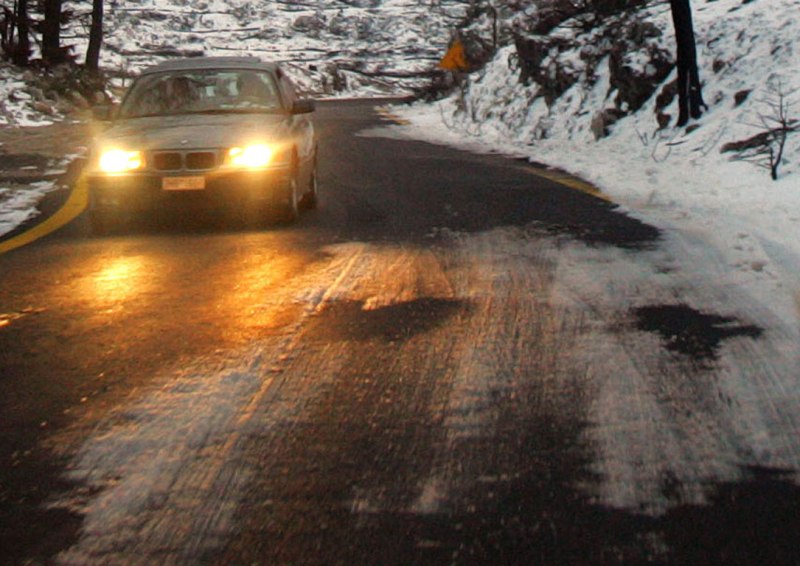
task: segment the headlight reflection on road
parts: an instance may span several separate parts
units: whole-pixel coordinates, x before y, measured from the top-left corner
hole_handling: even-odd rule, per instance
[[[254,330],[278,327],[285,322],[282,317],[288,305],[295,306],[294,298],[298,289],[285,285],[304,263],[304,257],[291,250],[280,249],[280,242],[268,237],[266,246],[264,235],[254,234],[244,238],[239,237],[242,254],[225,267],[225,277],[226,283],[216,302],[215,308],[217,312],[224,313],[229,334],[246,333]]]
[[[142,256],[130,256],[128,257],[120,257],[113,260],[100,270],[92,279],[94,295],[99,301],[107,303],[116,303],[130,298],[141,291],[141,287],[144,283],[145,261]]]

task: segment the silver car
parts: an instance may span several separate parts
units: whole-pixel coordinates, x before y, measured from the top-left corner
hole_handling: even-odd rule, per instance
[[[311,116],[316,106],[312,100],[298,98],[293,84],[279,65],[247,57],[218,57],[175,60],[147,68],[131,85],[118,108],[109,116],[112,124],[94,142],[90,153],[87,174],[90,196],[89,213],[94,230],[104,233],[135,215],[151,211],[200,206],[212,209],[269,215],[291,222],[297,218],[301,209],[315,206],[318,198],[317,173],[317,140]]]

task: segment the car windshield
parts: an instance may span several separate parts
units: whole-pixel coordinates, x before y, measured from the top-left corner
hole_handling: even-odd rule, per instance
[[[136,81],[123,101],[118,114],[120,118],[203,113],[231,113],[272,112],[281,109],[279,96],[273,76],[265,71],[229,69],[204,69],[177,71],[144,75]]]

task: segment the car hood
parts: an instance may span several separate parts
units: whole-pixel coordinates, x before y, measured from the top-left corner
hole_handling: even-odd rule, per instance
[[[163,149],[198,149],[221,148],[259,141],[277,141],[287,134],[287,116],[282,114],[247,113],[214,115],[200,114],[149,117],[120,120],[95,139],[95,146],[114,146],[124,149],[148,151]]]

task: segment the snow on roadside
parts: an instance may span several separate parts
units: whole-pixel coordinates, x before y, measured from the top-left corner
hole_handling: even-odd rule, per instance
[[[29,90],[30,86],[24,79],[23,74],[9,65],[0,63],[0,128],[39,127],[51,125],[56,117],[48,115],[36,109],[33,105],[35,99]],[[37,206],[47,193],[55,189],[55,182],[45,180],[33,182],[27,185],[0,182],[0,237],[10,232],[38,214]],[[3,171],[3,161],[4,147],[0,142],[0,171]]]
[[[779,89],[793,97],[792,118],[800,118],[800,57],[795,48],[800,30],[800,1],[775,0],[766,11],[762,2],[721,1],[696,5],[695,22],[708,110],[693,130],[657,127],[654,100],[614,125],[609,136],[596,141],[590,124],[595,113],[613,105],[608,68],[602,65],[593,86],[574,86],[549,108],[533,87],[522,87],[509,63],[514,47],[503,48],[492,63],[455,96],[431,105],[396,106],[389,110],[408,124],[375,129],[364,135],[412,138],[478,152],[501,152],[559,168],[593,182],[626,213],[664,230],[658,249],[632,255],[592,249],[559,255],[563,289],[612,321],[637,306],[678,301],[702,311],[715,312],[760,326],[766,332],[756,345],[734,341],[721,353],[712,393],[734,402],[709,413],[720,422],[700,425],[691,419],[706,414],[718,402],[710,395],[706,406],[691,384],[682,401],[691,405],[690,418],[630,409],[660,389],[650,381],[658,371],[619,371],[626,354],[610,349],[619,336],[594,335],[594,347],[608,342],[601,356],[592,356],[592,366],[603,386],[591,413],[593,440],[600,449],[596,469],[605,480],[596,496],[605,503],[659,514],[669,506],[659,495],[661,472],[668,470],[683,482],[685,501],[701,502],[704,482],[737,479],[742,464],[797,470],[800,456],[795,440],[800,422],[796,417],[800,398],[797,345],[800,314],[800,134],[790,138],[778,181],[773,182],[766,171],[720,153],[721,145],[759,134],[759,114],[769,113],[768,100]],[[697,433],[676,444],[670,428],[682,420]],[[665,34],[671,34],[668,11],[652,15]],[[645,336],[640,333],[626,353],[637,353]],[[605,268],[586,269],[600,257]],[[664,112],[677,116],[677,100]]]
[[[432,105],[393,108],[394,112],[412,124],[396,128],[394,134],[481,151],[501,151],[558,167],[589,180],[632,215],[661,228],[682,231],[694,241],[718,250],[727,265],[727,284],[743,289],[757,302],[769,308],[784,324],[797,325],[800,295],[800,181],[800,134],[789,138],[779,180],[773,183],[766,171],[749,163],[733,161],[719,150],[724,143],[741,140],[757,134],[760,114],[770,114],[768,100],[781,88],[795,104],[789,110],[796,119],[800,110],[800,52],[795,48],[800,30],[799,0],[775,0],[766,11],[761,1],[745,5],[731,0],[702,4],[694,15],[705,98],[710,108],[692,131],[674,128],[657,130],[654,96],[640,111],[617,122],[609,136],[596,142],[590,127],[593,114],[611,104],[607,66],[591,89],[579,84],[568,91],[549,108],[533,87],[519,86],[516,72],[508,64],[514,47],[503,48],[481,76],[473,77],[465,92]],[[671,38],[669,13],[653,13],[653,21]],[[750,95],[739,105],[736,94],[750,90]],[[677,116],[677,99],[664,112]]]
[[[84,516],[79,541],[56,557],[55,563],[76,565],[132,563],[141,564],[164,563],[198,563],[212,551],[218,551],[236,529],[235,516],[255,471],[246,453],[248,443],[296,419],[305,408],[289,390],[296,385],[311,397],[328,384],[348,358],[344,356],[320,356],[310,381],[307,367],[293,365],[300,346],[300,329],[328,303],[361,281],[366,245],[344,244],[327,247],[331,260],[307,271],[307,279],[266,303],[255,306],[267,319],[293,301],[303,309],[291,327],[248,346],[224,353],[216,352],[155,374],[152,386],[133,391],[131,399],[110,412],[86,439],[79,435],[80,446],[76,448],[74,432],[68,430],[48,441],[56,453],[70,456],[67,478],[77,483],[75,490],[52,501],[52,507],[71,510]]]
[[[51,125],[58,116],[49,116],[41,111],[34,108],[34,97],[30,91],[30,86],[24,79],[24,74],[7,63],[0,62],[0,127],[35,127]]]
[[[37,206],[47,193],[55,189],[55,184],[51,181],[40,181],[25,186],[24,189],[4,187],[0,186],[0,237],[10,232],[38,214]]]

